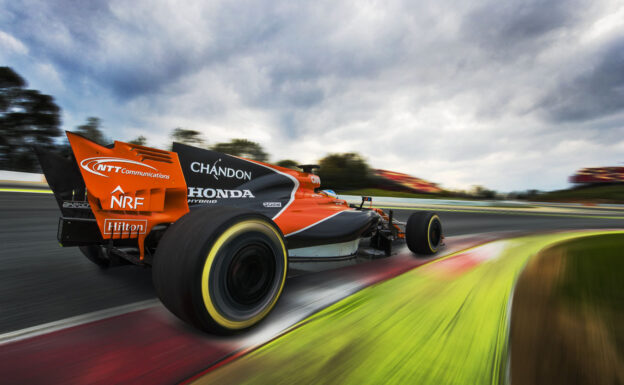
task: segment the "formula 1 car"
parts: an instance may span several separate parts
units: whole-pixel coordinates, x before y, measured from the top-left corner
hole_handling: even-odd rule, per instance
[[[130,263],[152,267],[154,287],[163,304],[179,318],[205,331],[224,334],[248,328],[262,320],[276,304],[284,285],[289,260],[322,260],[354,257],[360,248],[360,239],[370,238],[369,247],[391,255],[393,241],[404,237],[410,250],[419,255],[435,254],[442,245],[442,227],[438,215],[428,212],[414,212],[404,224],[394,220],[392,211],[387,212],[363,205],[372,198],[364,197],[361,205],[350,205],[331,192],[320,190],[320,178],[314,173],[315,165],[301,165],[302,172],[178,143],[169,151],[120,142],[104,147],[74,133],[66,132],[73,152],[68,158],[37,149],[41,166],[61,210],[58,228],[58,240],[62,246],[78,246],[87,258],[101,266]]]

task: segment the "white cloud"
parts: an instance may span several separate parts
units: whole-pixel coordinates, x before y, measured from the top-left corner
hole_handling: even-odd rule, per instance
[[[10,34],[0,30],[0,50],[5,51],[9,51],[15,53],[24,55],[28,53],[28,49],[21,41]]]
[[[61,2],[6,3],[5,34],[0,33],[0,45],[13,38],[39,67],[54,71],[58,80],[45,83],[47,92],[58,96],[70,129],[88,116],[101,116],[111,137],[127,140],[144,133],[152,145],[164,145],[175,126],[201,130],[210,144],[242,136],[260,142],[276,160],[286,158],[312,163],[329,152],[359,151],[375,167],[402,171],[452,187],[467,188],[476,183],[504,191],[532,188],[549,189],[565,187],[569,175],[583,166],[617,164],[621,153],[624,116],[616,95],[624,83],[617,75],[622,63],[614,53],[624,38],[619,28],[623,8],[614,0],[547,3],[536,0],[509,1],[482,0],[477,2],[325,1],[297,4],[288,1],[202,2],[90,2],[68,7]],[[27,79],[41,77],[32,65],[14,68]],[[580,105],[586,92],[601,100],[588,106]]]

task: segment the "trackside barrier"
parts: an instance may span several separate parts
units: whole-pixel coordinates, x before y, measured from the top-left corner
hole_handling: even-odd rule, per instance
[[[43,187],[47,187],[46,179],[43,174],[32,173],[18,172],[12,171],[0,170],[0,183],[5,184],[18,184],[22,183],[35,184],[39,184]]]

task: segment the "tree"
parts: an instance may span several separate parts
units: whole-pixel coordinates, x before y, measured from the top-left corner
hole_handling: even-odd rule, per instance
[[[268,154],[263,149],[261,145],[255,142],[250,141],[246,139],[233,139],[229,142],[225,143],[219,143],[213,146],[212,149],[213,150],[236,156],[240,156],[258,161],[264,162],[268,160]]]
[[[358,153],[346,153],[342,154],[330,154],[320,160],[320,165],[319,174],[324,188],[332,188],[338,190],[344,190],[368,187],[370,183],[370,168],[364,159]]]
[[[147,139],[145,136],[141,135],[136,138],[132,140],[131,139],[128,143],[141,146],[146,146],[147,144]]]
[[[30,172],[38,171],[40,169],[35,155],[31,147],[35,145],[47,148],[52,148],[54,144],[54,138],[61,135],[60,124],[60,108],[56,105],[52,96],[43,94],[36,90],[26,89],[27,83],[22,77],[9,67],[0,67],[0,169]]]
[[[283,167],[297,170],[298,169],[297,166],[299,163],[293,160],[287,159],[283,160],[281,160],[276,163],[277,166],[279,166]]]
[[[86,123],[77,127],[76,132],[89,139],[101,145],[106,145],[110,141],[106,139],[100,128],[101,124],[101,119],[94,117],[88,117]]]
[[[494,199],[496,196],[496,191],[492,190],[490,190],[482,186],[478,185],[474,185],[471,189],[470,194],[474,197],[481,199]]]
[[[204,140],[200,132],[195,130],[186,129],[179,127],[174,129],[171,135],[173,141],[191,145],[204,146]]]

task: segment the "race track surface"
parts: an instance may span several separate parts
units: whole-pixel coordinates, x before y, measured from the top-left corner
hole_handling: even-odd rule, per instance
[[[149,269],[132,266],[118,267],[103,271],[84,258],[77,248],[61,248],[56,241],[56,234],[59,211],[51,194],[39,194],[0,192],[0,330],[0,334],[78,315],[155,298]],[[581,217],[526,215],[495,213],[439,211],[446,237],[494,232],[536,232],[553,230],[615,228],[624,227],[624,219],[614,219]],[[305,269],[318,270],[332,268],[332,264],[306,264]],[[409,215],[410,210],[395,210],[395,218],[404,222]],[[613,216],[623,215],[617,210]]]
[[[392,257],[365,261],[361,259],[332,263],[299,263],[292,265],[282,299],[266,321],[259,327],[239,337],[226,339],[207,336],[188,328],[165,310],[155,297],[149,269],[131,266],[102,270],[92,264],[76,248],[61,248],[56,241],[56,230],[59,213],[52,195],[0,192],[0,338],[0,374],[15,381],[26,380],[30,383],[69,383],[118,381],[131,383],[137,379],[151,379],[150,383],[169,383],[181,381],[214,364],[242,354],[248,349],[268,340],[302,319],[371,284],[389,279],[431,260],[415,257],[400,245]],[[513,212],[486,213],[473,210],[466,212],[449,209],[438,211],[447,235],[447,246],[442,255],[496,239],[523,234],[575,229],[623,228],[622,210],[602,211],[599,217],[550,214],[542,215]],[[132,373],[117,363],[142,355],[155,357],[148,367],[135,365]],[[58,360],[72,363],[64,375],[48,376]],[[405,222],[410,210],[395,210],[395,218]],[[39,371],[29,371],[26,366],[38,367]]]

